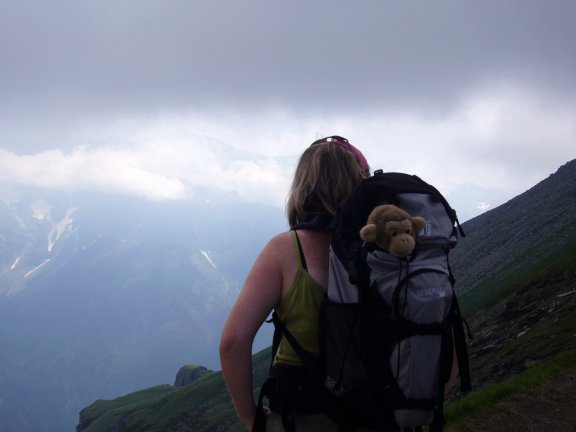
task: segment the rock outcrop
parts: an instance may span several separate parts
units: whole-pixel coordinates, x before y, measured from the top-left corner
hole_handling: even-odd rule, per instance
[[[175,387],[183,387],[188,385],[192,383],[202,376],[210,372],[206,367],[193,365],[187,365],[183,366],[178,372],[174,384]]]

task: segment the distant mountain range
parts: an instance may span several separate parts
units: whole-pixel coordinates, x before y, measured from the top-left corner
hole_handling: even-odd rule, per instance
[[[73,430],[80,409],[95,399],[109,398],[145,387],[173,380],[173,370],[193,361],[211,368],[218,368],[217,346],[223,321],[251,264],[267,238],[286,228],[282,209],[240,202],[233,194],[210,193],[193,201],[156,203],[133,198],[103,194],[50,193],[45,190],[20,189],[9,194],[0,191],[0,396],[0,431],[5,432],[57,432]],[[266,346],[267,334],[260,346]]]
[[[576,352],[576,339],[573,332],[576,326],[576,196],[576,159],[561,167],[557,172],[528,191],[505,204],[463,224],[466,235],[451,255],[462,305],[476,335],[470,345],[470,353],[474,387],[476,391],[496,382],[506,381],[517,374],[566,352]],[[112,400],[99,400],[81,411],[77,432],[182,431],[242,431],[230,402],[220,372],[206,373],[183,388],[167,385],[153,387]],[[266,374],[269,362],[269,349],[254,355],[255,385],[261,385]]]

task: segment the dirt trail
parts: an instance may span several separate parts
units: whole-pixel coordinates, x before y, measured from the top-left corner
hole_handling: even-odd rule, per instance
[[[474,426],[473,432],[576,432],[576,366],[554,378],[532,394],[515,396],[509,399],[503,404],[506,409],[501,412],[487,416]]]

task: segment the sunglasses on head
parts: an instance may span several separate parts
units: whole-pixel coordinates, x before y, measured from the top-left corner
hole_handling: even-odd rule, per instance
[[[355,147],[345,138],[337,135],[333,135],[328,137],[322,138],[313,142],[311,146],[326,143],[331,143],[339,145],[343,147],[352,153],[355,157],[358,163],[363,171],[368,171],[368,165],[367,161],[362,153]]]

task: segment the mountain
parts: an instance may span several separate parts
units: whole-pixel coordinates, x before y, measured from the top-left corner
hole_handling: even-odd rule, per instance
[[[468,397],[479,396],[472,404],[493,399],[501,399],[518,388],[525,392],[525,386],[517,384],[521,372],[532,373],[542,382],[543,368],[551,362],[556,365],[558,358],[569,358],[568,368],[576,368],[576,339],[574,335],[576,319],[576,160],[568,163],[547,179],[505,204],[463,224],[466,235],[451,255],[462,305],[475,336],[469,345],[474,392]],[[155,387],[112,400],[100,400],[82,410],[77,432],[182,431],[232,431],[241,430],[225,388],[220,372],[212,372],[188,386],[180,388],[172,386]],[[254,355],[255,387],[263,382],[269,363],[269,349]],[[463,409],[461,417],[475,418],[469,409]],[[552,415],[573,416],[573,412],[560,412]],[[538,410],[537,401],[525,408]],[[552,378],[547,384],[557,382],[558,378]],[[491,390],[487,399],[484,390]],[[471,404],[465,398],[462,405]],[[460,395],[451,395],[452,400]],[[452,416],[451,421],[459,421]]]
[[[0,404],[0,429],[4,432],[57,432],[73,430],[79,410],[95,399],[110,398],[171,380],[174,369],[191,362],[214,369],[218,366],[217,345],[222,325],[252,262],[267,238],[286,227],[281,209],[242,202],[233,194],[208,191],[192,200],[175,202],[153,202],[121,195],[66,193],[21,188],[0,192]],[[262,348],[268,341],[269,333],[263,337]]]
[[[468,315],[501,299],[513,292],[515,288],[514,280],[518,274],[538,266],[542,260],[570,244],[576,237],[576,159],[561,167],[547,179],[506,203],[469,221],[464,224],[466,235],[451,255],[454,272],[457,278],[457,289],[461,296],[464,308]]]
[[[574,330],[576,326],[576,213],[576,159],[566,164],[547,179],[503,205],[464,224],[467,235],[454,252],[453,268],[457,278],[462,308],[476,334],[470,345],[470,358],[476,370],[474,380],[477,388],[495,380],[501,380],[548,359],[561,352],[576,349]]]

